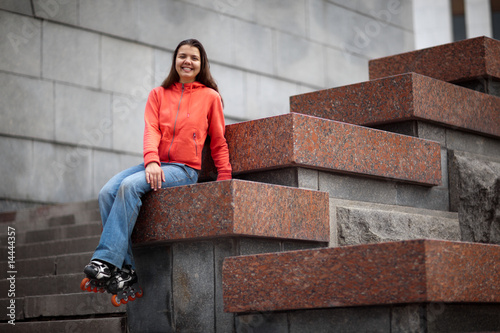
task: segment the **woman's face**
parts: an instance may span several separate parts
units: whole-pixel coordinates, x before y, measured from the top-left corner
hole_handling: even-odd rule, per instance
[[[201,65],[201,59],[199,50],[196,47],[188,45],[182,45],[179,49],[176,58],[176,62],[175,67],[178,74],[180,78],[179,83],[190,83],[195,81],[196,77],[200,71]]]

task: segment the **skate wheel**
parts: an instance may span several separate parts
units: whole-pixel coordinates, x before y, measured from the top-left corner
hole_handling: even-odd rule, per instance
[[[122,299],[120,300],[121,304],[127,304],[128,302],[128,300],[126,299]]]
[[[137,293],[135,295],[136,298],[140,298],[142,297],[144,293],[142,289],[142,288],[139,287],[139,289]]]
[[[80,289],[84,291],[86,290],[86,285],[89,280],[89,278],[85,278],[81,281],[80,285]]]
[[[112,304],[116,307],[119,307],[121,304],[121,302],[116,300],[117,295],[113,295],[111,299]]]
[[[129,296],[128,299],[129,301],[133,301],[137,298],[133,296]]]

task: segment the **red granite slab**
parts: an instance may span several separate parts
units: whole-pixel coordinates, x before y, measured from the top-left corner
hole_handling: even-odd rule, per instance
[[[225,258],[223,266],[223,297],[225,311],[232,312],[272,311],[303,309],[432,302],[459,303],[500,303],[500,246],[492,245],[427,240],[410,241],[287,252],[276,254],[267,254]]]
[[[373,60],[369,61],[369,75],[370,79],[376,79],[409,72],[415,72],[441,80],[451,82],[467,81],[481,77],[489,77],[500,79],[500,41],[486,37],[478,37],[461,41],[419,50]]]
[[[410,73],[366,82],[294,96],[290,98],[290,111],[359,125],[368,126],[412,120],[421,120],[461,129],[500,138],[500,97],[492,96],[418,74]]]
[[[431,186],[441,184],[441,168],[440,147],[438,143],[339,122],[292,113],[284,115],[235,124],[227,126],[226,133],[230,154],[234,174],[297,166],[372,177],[385,178]],[[204,162],[207,167],[204,172],[210,171],[210,163]]]
[[[169,188],[149,193],[143,198],[143,204],[132,237],[134,244],[149,242],[233,236],[251,236],[273,238],[328,242],[330,237],[329,228],[329,198],[327,193],[323,192],[238,180],[229,180]]]

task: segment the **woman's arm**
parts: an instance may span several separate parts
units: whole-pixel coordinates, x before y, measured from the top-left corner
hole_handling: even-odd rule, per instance
[[[232,169],[229,158],[229,152],[225,136],[225,123],[221,98],[218,94],[217,98],[213,101],[209,115],[209,126],[208,133],[211,140],[210,142],[211,154],[218,172],[217,181],[232,179]]]
[[[162,181],[165,181],[165,177],[163,171],[160,166],[160,161],[158,151],[158,149],[161,137],[161,132],[159,124],[159,108],[160,104],[155,90],[152,90],[149,95],[145,110],[144,146],[143,150],[146,179],[147,183],[150,184],[152,189],[156,190],[161,187]]]
[[[145,124],[143,144],[143,149],[144,163],[146,167],[150,162],[155,162],[160,166],[160,160],[158,151],[161,135],[159,120],[159,109],[160,105],[157,94],[156,90],[152,90],[149,94],[145,109],[145,117],[144,115]]]

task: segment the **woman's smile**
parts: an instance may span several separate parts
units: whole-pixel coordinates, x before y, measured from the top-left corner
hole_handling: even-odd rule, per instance
[[[184,45],[179,48],[176,60],[176,70],[180,78],[180,83],[190,83],[195,81],[197,76],[200,71],[201,67],[201,59],[199,50],[195,47],[188,45]]]

